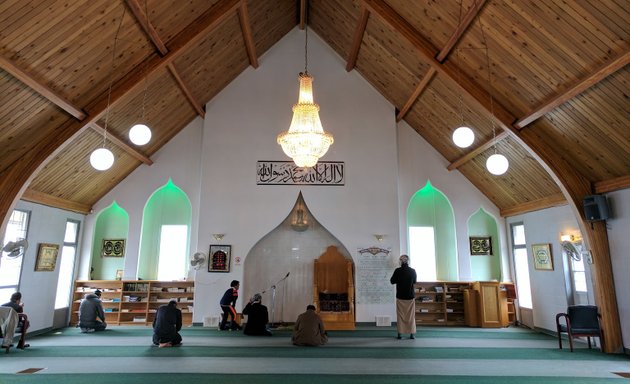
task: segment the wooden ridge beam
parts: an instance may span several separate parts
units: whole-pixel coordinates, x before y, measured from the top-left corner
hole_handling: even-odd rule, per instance
[[[49,101],[53,103],[80,121],[86,118],[86,113],[80,108],[76,106],[45,85],[41,83],[32,76],[16,66],[10,61],[1,56],[0,57],[0,68],[4,70]]]
[[[452,49],[459,41],[462,35],[463,35],[480,12],[485,4],[486,0],[475,0],[473,4],[470,8],[453,33],[443,48],[440,52],[436,57],[438,62],[443,63],[450,53]]]
[[[508,217],[535,211],[549,208],[559,206],[568,205],[569,203],[562,193],[558,193],[543,198],[516,205],[512,207],[500,210],[501,217]]]
[[[93,208],[89,205],[53,196],[48,194],[30,189],[26,189],[20,199],[27,201],[44,205],[67,210],[84,214],[90,214]]]
[[[346,67],[346,71],[351,71],[355,67],[361,45],[367,24],[369,17],[369,12],[365,6],[361,3],[361,9],[359,19],[356,26],[353,38],[351,47],[349,53]]]
[[[168,50],[164,43],[155,29],[148,19],[148,15],[144,12],[147,10],[142,8],[138,2],[138,0],[126,0],[127,5],[136,19],[139,23],[147,36],[160,53],[162,57],[167,54]]]
[[[595,193],[602,194],[619,190],[624,189],[630,188],[630,175],[624,176],[612,179],[596,182],[594,186]]]
[[[480,154],[493,146],[495,143],[503,140],[509,136],[509,133],[506,131],[502,131],[494,138],[488,140],[467,153],[465,155],[454,161],[446,168],[451,171],[460,167]]]
[[[304,30],[306,26],[307,20],[306,21],[307,13],[307,0],[300,0],[299,19],[299,28],[300,30]]]
[[[611,61],[601,66],[591,73],[590,75],[570,86],[563,92],[552,96],[514,123],[514,125],[518,130],[522,129],[552,110],[570,100],[600,82],[607,77],[621,69],[630,62],[630,50]]]
[[[247,3],[243,0],[238,10],[238,15],[245,46],[248,56],[250,64],[253,68],[258,68],[259,64],[258,64],[256,51],[248,11]]]
[[[171,74],[184,94],[190,104],[195,110],[200,117],[205,118],[205,111],[203,107],[192,94],[192,93],[187,85],[183,80],[176,69],[173,63],[169,63],[167,66]]]
[[[129,144],[124,140],[120,137],[111,131],[107,131],[106,135],[109,141],[122,149],[133,157],[142,162],[148,165],[152,165],[153,161],[145,155]],[[105,129],[95,122],[89,124],[90,128],[102,135],[105,134]]]

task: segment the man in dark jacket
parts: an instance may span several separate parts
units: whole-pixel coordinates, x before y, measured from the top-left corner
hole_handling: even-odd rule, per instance
[[[313,305],[308,305],[306,311],[299,315],[295,323],[292,338],[292,344],[300,346],[317,346],[326,344],[328,340],[327,332],[325,331],[324,324],[320,316],[316,312],[316,307]]]
[[[396,301],[397,323],[397,338],[401,339],[401,333],[410,333],[410,339],[415,339],[414,335],[416,331],[415,314],[415,294],[414,287],[417,277],[416,272],[413,268],[409,267],[409,257],[406,255],[401,255],[399,259],[400,263],[400,267],[395,270],[390,280],[390,284],[396,284]]]
[[[159,307],[153,321],[153,344],[159,346],[160,348],[180,345],[182,341],[182,338],[179,332],[182,326],[182,313],[177,307],[177,303],[175,300],[171,300],[167,305],[163,305]]]
[[[222,316],[222,320],[220,324],[220,330],[238,330],[243,329],[236,323],[237,314],[235,309],[235,305],[238,298],[238,290],[240,286],[240,282],[236,280],[233,280],[230,285],[230,288],[225,292],[220,301],[220,305],[223,312]],[[227,324],[229,319],[229,325]]]
[[[87,293],[81,303],[79,309],[79,323],[78,325],[81,329],[82,334],[96,331],[102,331],[106,329],[107,325],[105,321],[105,315],[100,298],[101,296],[101,291],[97,289],[94,293]]]
[[[251,299],[250,301],[243,310],[243,315],[247,315],[247,321],[244,328],[244,334],[249,335],[259,335],[272,336],[272,333],[267,328],[267,324],[269,320],[267,307],[261,304],[262,296],[257,292]]]

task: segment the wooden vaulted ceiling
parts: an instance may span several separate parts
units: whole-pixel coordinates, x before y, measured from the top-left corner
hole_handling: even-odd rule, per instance
[[[18,198],[85,213],[105,194],[141,164],[152,165],[151,156],[197,116],[204,116],[204,105],[249,66],[258,67],[258,58],[307,16],[308,25],[347,62],[347,71],[356,70],[397,108],[396,120],[404,120],[448,161],[448,170],[458,170],[507,215],[568,203],[577,208],[585,195],[630,187],[630,69],[630,2],[621,0],[303,0],[6,0],[0,2],[0,216],[4,221]],[[102,145],[104,128],[116,161],[110,171],[96,172],[88,163],[90,152]],[[144,147],[135,147],[127,138],[129,128],[140,119],[144,104],[144,117],[153,130],[153,140]],[[452,144],[451,133],[463,121],[474,129],[477,139],[471,148],[461,149]],[[605,227],[596,225],[585,229],[595,253],[609,256]],[[485,159],[497,150],[511,162],[507,174],[495,177],[485,170]],[[607,311],[617,313],[609,286],[597,294],[611,304]],[[608,345],[619,339],[613,328]],[[597,268],[611,273],[610,262]]]

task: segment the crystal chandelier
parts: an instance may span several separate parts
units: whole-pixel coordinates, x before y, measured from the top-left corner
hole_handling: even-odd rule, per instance
[[[324,131],[319,116],[319,105],[314,103],[312,85],[313,77],[309,75],[307,68],[307,53],[308,27],[305,27],[305,71],[299,73],[299,92],[298,103],[293,105],[293,117],[288,131],[283,132],[277,136],[277,143],[280,144],[285,154],[293,159],[294,163],[299,167],[313,167],[317,162],[328,150],[334,140],[332,135]]]

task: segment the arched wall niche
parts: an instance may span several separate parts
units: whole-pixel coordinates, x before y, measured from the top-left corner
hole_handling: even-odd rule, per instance
[[[437,279],[447,281],[458,281],[458,270],[456,240],[454,211],[450,202],[444,194],[433,186],[428,179],[426,185],[414,194],[410,200],[407,211],[407,224],[408,238],[410,243],[412,240],[409,231],[409,227],[433,227],[434,231],[434,241],[435,247]],[[411,249],[410,244],[408,244],[408,249]]]
[[[180,278],[185,278],[189,268],[188,259],[190,244],[190,235],[192,216],[192,205],[186,193],[169,179],[165,185],[157,189],[149,198],[144,208],[139,252],[137,277],[145,280],[158,279],[158,272],[161,232],[162,225],[184,225],[188,227],[185,246],[186,250],[182,258],[181,263],[184,272]]]
[[[305,311],[307,305],[312,303],[313,295],[313,281],[314,261],[332,245],[346,258],[352,260],[351,255],[343,244],[322,225],[316,219],[308,208],[300,191],[295,204],[286,218],[276,227],[258,241],[248,253],[243,263],[244,275],[242,300],[245,304],[254,293],[263,293],[263,303],[268,307],[270,320],[274,322],[294,322],[299,314]],[[276,287],[274,301],[272,285]]]
[[[490,237],[491,241],[492,255],[470,255],[471,271],[472,280],[487,281],[494,280],[501,281],[501,259],[498,226],[495,218],[482,208],[470,216],[467,225],[469,237]]]
[[[110,240],[117,239],[127,240],[129,228],[129,215],[115,200],[110,206],[104,209],[99,213],[95,222],[94,233],[94,241],[92,247],[92,254],[90,278],[98,280],[111,280],[115,279],[117,270],[124,268],[124,263],[125,257],[107,257],[103,256],[102,251],[103,240],[106,239]]]

